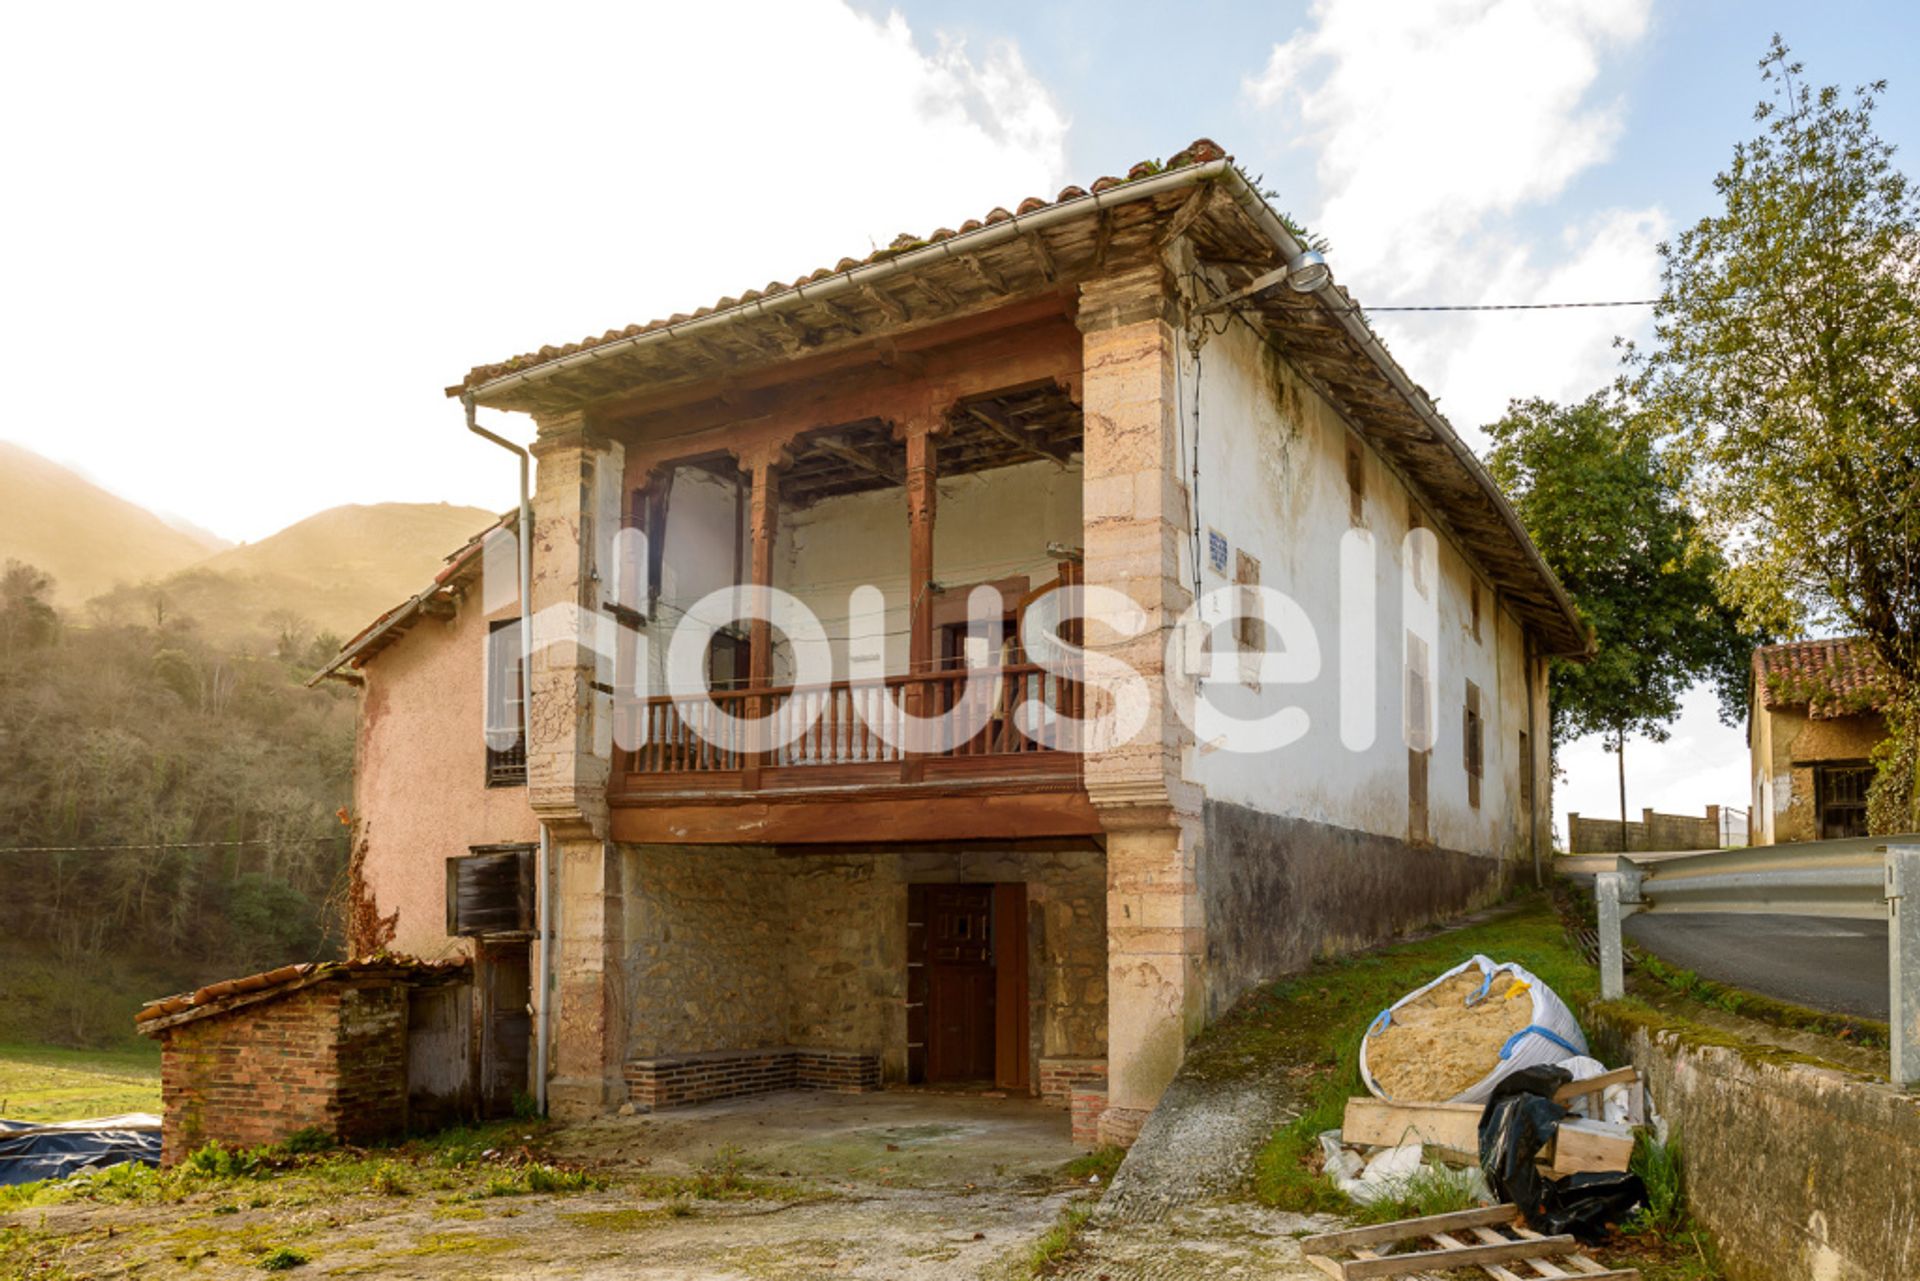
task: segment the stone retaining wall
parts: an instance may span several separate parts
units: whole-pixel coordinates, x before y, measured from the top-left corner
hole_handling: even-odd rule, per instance
[[[1883,1083],[1834,1069],[1794,1062],[1778,1052],[1699,1043],[1676,1031],[1650,1028],[1601,1008],[1589,1013],[1588,1026],[1611,1062],[1630,1058],[1648,1081],[1656,1107],[1679,1136],[1691,1212],[1718,1240],[1729,1281],[1909,1281],[1920,1274],[1920,1102]]]

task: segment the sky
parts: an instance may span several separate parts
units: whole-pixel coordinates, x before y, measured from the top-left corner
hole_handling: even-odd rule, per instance
[[[1214,138],[1328,241],[1335,277],[1368,304],[1578,301],[1652,296],[1659,239],[1712,209],[1712,177],[1753,127],[1757,61],[1778,30],[1821,83],[1891,79],[1879,126],[1908,156],[1920,142],[1920,7],[1896,2],[1793,5],[1766,0],[1342,0],[1257,4],[779,1],[760,5],[344,3],[329,6],[17,4],[0,16],[0,221],[0,350],[13,373],[0,435],[75,467],[114,492],[232,539],[253,540],[338,503],[443,500],[504,509],[514,498],[512,460],[468,437],[444,390],[473,365],[684,310],[947,224]],[[1644,336],[1644,312],[1622,311],[1378,316],[1392,350],[1476,449],[1510,396],[1583,397],[1616,371],[1615,336]],[[1627,743],[1629,806],[1687,813],[1746,801],[1744,733],[1720,726],[1705,690],[1694,692],[1668,744]],[[1557,812],[1616,813],[1615,759],[1587,741],[1565,749]],[[525,439],[531,424],[504,414],[492,425]]]

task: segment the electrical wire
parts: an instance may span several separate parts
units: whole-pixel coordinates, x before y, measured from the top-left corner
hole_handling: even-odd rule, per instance
[[[1368,313],[1396,312],[1481,312],[1580,309],[1658,306],[1665,300],[1659,299],[1619,300],[1527,303],[1479,304],[1403,305],[1352,307],[1337,310],[1350,314],[1364,311]]]
[[[197,841],[108,845],[0,847],[0,855],[31,853],[85,853],[130,851],[205,850],[331,842],[348,839],[344,833],[329,836],[221,841]]]

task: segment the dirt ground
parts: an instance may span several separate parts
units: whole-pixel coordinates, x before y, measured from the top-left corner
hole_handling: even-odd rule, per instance
[[[487,1168],[436,1183],[429,1165],[388,1165],[392,1179],[338,1176],[331,1187],[302,1172],[260,1182],[221,1182],[162,1203],[77,1201],[0,1212],[0,1277],[255,1277],[275,1250],[294,1250],[306,1260],[287,1268],[296,1276],[633,1278],[648,1281],[804,1281],[814,1278],[934,1279],[1023,1277],[1033,1247],[1071,1206],[1090,1206],[1101,1187],[1063,1169],[1075,1156],[1061,1111],[1024,1100],[888,1090],[858,1097],[796,1092],[558,1129],[538,1138],[538,1156],[556,1167],[591,1172],[599,1188],[496,1196],[479,1190]],[[1060,1274],[1088,1278],[1306,1278],[1290,1235],[1304,1220],[1246,1207],[1186,1210],[1150,1227],[1089,1224]]]

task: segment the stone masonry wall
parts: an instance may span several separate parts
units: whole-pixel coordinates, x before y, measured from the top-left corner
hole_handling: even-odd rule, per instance
[[[1643,1074],[1659,1110],[1679,1137],[1689,1210],[1718,1240],[1725,1275],[1733,1281],[1909,1281],[1920,1270],[1920,1105],[1883,1082],[1762,1053],[1751,1047],[1699,1043],[1672,1029],[1654,1029],[1602,1006],[1587,1012],[1586,1026],[1609,1063],[1629,1059]]]
[[[643,852],[626,850],[626,900],[629,982],[636,1004],[628,1052],[630,1058],[777,1047],[789,1044],[786,958],[792,930],[787,911],[787,878],[765,850],[702,847],[649,847]]]
[[[912,882],[1026,882],[1028,893],[1032,1057],[1101,1058],[1105,1053],[1105,877],[1103,856],[1096,851],[780,853],[764,849],[626,846],[630,983],[635,1002],[630,1058],[653,1059],[698,1053],[792,1047],[878,1056],[886,1079],[904,1079],[906,1065],[906,891]]]
[[[241,1148],[278,1142],[302,1128],[317,1127],[343,1141],[361,1142],[403,1131],[406,1120],[406,988],[393,984],[358,986],[328,982],[276,999],[184,1024],[162,1034],[163,1164],[171,1165],[208,1141]]]

